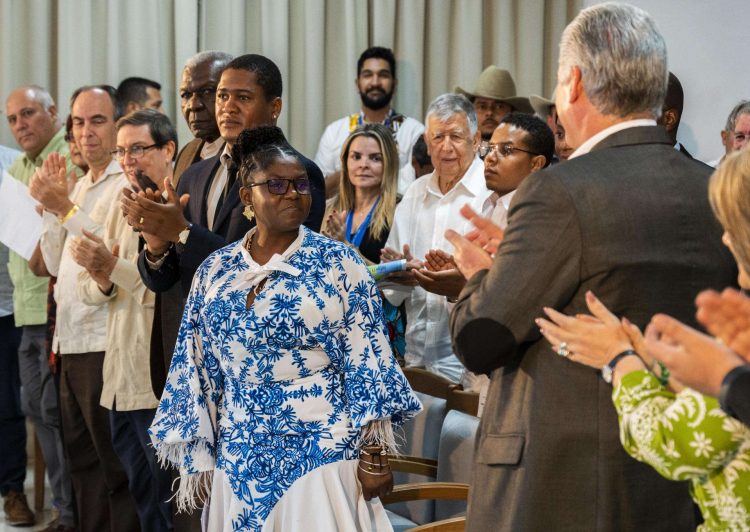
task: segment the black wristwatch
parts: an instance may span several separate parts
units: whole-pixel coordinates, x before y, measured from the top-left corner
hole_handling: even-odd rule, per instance
[[[628,356],[635,356],[640,357],[636,351],[632,349],[628,349],[621,352],[611,359],[609,363],[602,367],[601,372],[601,377],[606,383],[611,384],[613,377],[614,371],[617,364],[624,358]]]

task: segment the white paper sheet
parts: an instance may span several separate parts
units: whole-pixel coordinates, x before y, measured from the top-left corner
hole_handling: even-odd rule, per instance
[[[27,187],[22,183],[3,171],[0,183],[0,242],[29,261],[40,237],[42,228],[42,218],[35,210],[37,203],[30,195]]]

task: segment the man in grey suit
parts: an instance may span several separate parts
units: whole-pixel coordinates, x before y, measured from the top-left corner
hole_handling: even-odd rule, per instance
[[[712,215],[707,198],[707,179],[711,169],[678,153],[663,129],[656,126],[667,86],[666,45],[648,14],[630,5],[607,3],[584,9],[566,29],[561,40],[556,105],[572,146],[580,146],[567,162],[527,176],[511,202],[508,229],[493,261],[479,246],[455,233],[447,235],[455,246],[455,261],[469,280],[450,317],[455,352],[469,370],[492,375],[476,450],[474,476],[466,530],[554,530],[559,531],[694,530],[696,525],[687,485],[663,479],[648,466],[631,459],[620,446],[617,416],[611,401],[612,388],[596,372],[558,356],[542,338],[534,322],[546,305],[568,314],[586,313],[585,294],[590,289],[614,312],[643,327],[656,312],[664,312],[693,324],[693,298],[703,288],[732,285],[736,276],[731,257],[721,243],[721,230]]]

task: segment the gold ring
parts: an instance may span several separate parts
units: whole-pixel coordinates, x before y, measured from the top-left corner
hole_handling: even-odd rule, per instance
[[[144,221],[144,217],[143,219],[142,215],[139,219],[138,223],[142,225]]]

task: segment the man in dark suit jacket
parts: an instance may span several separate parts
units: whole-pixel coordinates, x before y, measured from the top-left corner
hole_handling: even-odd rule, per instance
[[[123,207],[133,227],[143,232],[148,245],[139,257],[138,266],[145,285],[157,292],[165,291],[180,282],[183,300],[188,294],[194,273],[203,260],[212,252],[242,237],[254,225],[243,216],[243,207],[239,195],[239,183],[231,158],[231,147],[243,129],[266,125],[275,125],[282,106],[282,83],[280,71],[272,61],[260,55],[248,54],[236,58],[227,65],[221,75],[216,93],[216,116],[221,136],[227,143],[221,154],[190,166],[184,173],[176,191],[169,189],[169,197],[165,205],[140,197],[133,200],[123,199]],[[316,231],[320,229],[325,205],[323,175],[313,162],[300,156],[313,186],[312,205],[306,225]],[[165,348],[161,357],[152,357],[152,381],[159,387],[157,395],[161,393],[173,351]],[[173,329],[162,331],[164,338],[176,338],[177,321]]]
[[[602,4],[583,10],[562,34],[556,106],[572,145],[579,147],[568,161],[526,177],[512,201],[505,237],[493,262],[468,240],[451,233],[457,265],[469,279],[450,318],[455,352],[469,370],[492,375],[476,449],[474,475],[466,530],[554,530],[558,531],[695,530],[696,523],[687,485],[662,479],[652,468],[629,457],[620,445],[617,415],[611,401],[612,388],[592,370],[559,357],[541,336],[534,320],[543,315],[543,307],[552,307],[566,314],[587,313],[585,294],[590,289],[614,312],[643,327],[654,313],[662,311],[693,324],[693,298],[702,288],[732,285],[736,276],[732,258],[721,243],[721,231],[710,210],[707,195],[709,168],[678,153],[662,128],[656,126],[666,87],[666,45],[648,14],[626,4]]]
[[[172,180],[174,186],[177,187],[183,173],[193,164],[212,157],[220,152],[225,147],[216,122],[215,109],[215,95],[221,72],[232,59],[230,54],[218,51],[204,51],[188,58],[183,69],[179,92],[183,116],[195,138],[182,147],[176,158]],[[156,364],[156,368],[152,368],[152,376],[158,376],[158,380],[154,383],[154,393],[161,393],[165,373],[163,353],[173,351],[184,305],[181,285],[176,284],[169,289],[156,294],[152,332],[150,347],[152,365]]]

